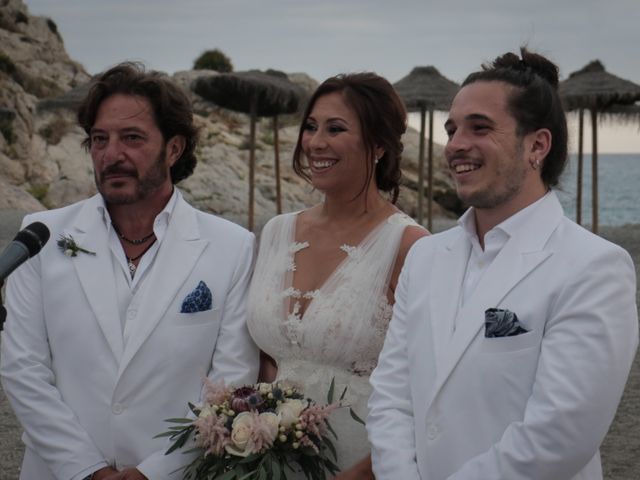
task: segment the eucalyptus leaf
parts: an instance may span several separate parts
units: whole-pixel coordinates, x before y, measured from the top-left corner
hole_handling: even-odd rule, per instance
[[[333,399],[335,386],[335,377],[333,377],[331,381],[329,390],[327,395],[327,399],[329,404],[333,403]]]
[[[341,402],[344,399],[348,388],[346,385],[339,399]]]
[[[171,419],[166,419],[165,422],[176,423],[185,424],[189,424],[193,423],[193,419],[181,418],[169,418]]]
[[[363,425],[366,425],[365,421],[362,420],[355,412],[351,407],[349,407],[349,411],[352,418],[359,423]]]
[[[237,477],[236,471],[232,470],[218,477],[216,477],[216,480],[231,480]]]
[[[336,461],[337,461],[337,452],[335,447],[332,442],[328,437],[324,437],[326,438],[323,438],[324,443],[327,447]]]

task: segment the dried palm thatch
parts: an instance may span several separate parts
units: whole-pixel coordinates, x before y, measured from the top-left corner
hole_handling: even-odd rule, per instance
[[[269,117],[296,112],[299,108],[303,94],[302,89],[288,79],[286,74],[273,70],[264,72],[256,70],[242,72],[226,73],[210,77],[199,78],[194,82],[193,89],[197,94],[221,107],[239,112],[250,114],[252,110],[252,101],[256,102],[255,115],[259,117]]]
[[[298,111],[305,98],[305,91],[300,87],[289,80],[285,73],[268,69],[265,73],[256,69],[244,72],[225,73],[215,76],[198,78],[193,85],[194,92],[206,99],[224,108],[249,114],[250,118],[249,198],[248,217],[248,228],[253,231],[254,221],[255,155],[255,126],[257,117],[273,117],[276,190],[277,212],[282,213],[281,202],[280,173],[279,163],[278,115],[293,113]]]
[[[394,87],[403,100],[408,111],[420,111],[422,107],[435,110],[448,110],[452,100],[459,88],[458,84],[446,78],[433,66],[419,66],[412,69],[410,73],[394,84]]]
[[[633,107],[624,105],[631,105],[640,99],[640,86],[628,80],[623,79],[607,72],[600,60],[594,60],[580,70],[573,73],[559,85],[559,93],[566,110],[579,110],[579,126],[577,192],[577,222],[581,224],[582,169],[583,110],[590,110],[592,132],[592,231],[598,233],[598,160],[597,131],[598,115],[603,113],[608,117],[614,116],[618,110],[622,118],[630,118],[633,114]],[[624,112],[625,108],[629,111]]]
[[[559,93],[566,109],[571,110],[581,109],[601,111],[619,105],[632,104],[640,99],[640,85],[616,76],[606,71],[602,63],[598,60],[594,60],[581,69],[573,73],[559,85]]]
[[[637,124],[640,129],[640,104],[635,103],[628,105],[621,105],[617,104],[607,108],[607,109],[600,112],[600,117],[602,120],[614,123],[631,124]]]
[[[424,173],[424,154],[425,120],[426,112],[429,111],[428,176],[427,180],[429,187],[427,209],[427,228],[432,229],[433,177],[433,110],[448,110],[453,99],[459,88],[457,84],[440,74],[434,66],[420,66],[414,68],[409,74],[394,84],[396,90],[403,100],[408,111],[419,111],[421,116],[420,146],[418,164],[418,204],[417,221],[423,223]]]

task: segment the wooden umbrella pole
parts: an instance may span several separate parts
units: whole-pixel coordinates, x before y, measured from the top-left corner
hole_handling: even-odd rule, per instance
[[[591,111],[592,133],[592,232],[598,233],[598,165],[597,142],[597,111],[593,108]]]
[[[249,194],[248,217],[248,229],[253,232],[254,229],[254,200],[255,178],[255,135],[256,127],[257,105],[257,97],[254,93],[251,100],[250,115],[250,143],[249,172]]]
[[[420,115],[420,126],[421,124],[420,133],[419,153],[418,166],[418,193],[417,216],[417,223],[422,224],[424,219],[423,210],[424,186],[424,151],[425,147],[424,143],[425,137],[425,123],[426,107],[422,104]]]
[[[432,214],[433,192],[433,110],[431,107],[429,110],[429,129],[428,152],[428,204],[427,215],[427,229],[432,232],[432,220],[433,216]]]
[[[276,202],[277,214],[281,214],[282,212],[281,190],[280,169],[279,150],[278,117],[277,115],[273,117],[273,130],[274,152],[275,171],[276,191]]]
[[[581,226],[582,218],[582,202],[583,158],[583,141],[584,119],[584,110],[579,108],[579,123],[578,146],[578,154],[577,177],[576,204],[576,222]]]

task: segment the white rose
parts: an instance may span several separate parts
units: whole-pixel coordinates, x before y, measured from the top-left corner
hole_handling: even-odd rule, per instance
[[[300,414],[307,407],[307,402],[299,399],[289,399],[277,406],[276,411],[280,420],[280,424],[286,427],[289,427],[298,422]]]
[[[271,439],[273,441],[275,440],[279,432],[279,426],[280,420],[279,416],[274,413],[270,412],[264,412],[259,415],[260,419],[264,420],[268,424],[270,428],[270,432],[272,436]]]
[[[250,412],[242,412],[235,418],[232,424],[231,439],[233,443],[233,451],[226,449],[231,453],[238,456],[246,456],[250,453],[245,450],[247,444],[250,437],[252,420]]]

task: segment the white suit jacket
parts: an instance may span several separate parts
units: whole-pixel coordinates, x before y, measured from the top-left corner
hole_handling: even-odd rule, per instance
[[[615,414],[638,343],[635,270],[626,251],[590,233],[564,217],[561,206],[553,192],[546,196],[523,230],[510,237],[459,312],[458,303],[471,243],[460,227],[418,241],[407,256],[396,293],[394,312],[378,365],[371,378],[373,389],[367,426],[371,443],[374,471],[377,479],[468,480],[600,480],[602,475],[598,448]],[[485,310],[492,307],[512,310],[529,332],[515,337],[484,338]]]
[[[151,479],[181,478],[181,474],[169,475],[187,461],[180,453],[165,456],[166,440],[152,438],[169,427],[163,420],[187,415],[187,402],[199,401],[204,376],[241,384],[257,380],[258,352],[245,326],[245,296],[253,264],[254,235],[232,223],[192,208],[179,196],[151,271],[146,273],[144,295],[137,311],[128,311],[128,322],[136,322],[124,347],[106,227],[96,208],[101,203],[98,196],[64,208],[27,216],[23,222],[41,221],[49,227],[52,237],[40,253],[16,270],[9,278],[7,288],[7,322],[2,337],[0,368],[3,388],[25,432],[22,438],[27,446],[20,479],[29,480],[77,480],[105,461],[120,468],[137,467]],[[194,313],[180,313],[182,301],[203,280],[213,294],[213,310]],[[72,258],[65,256],[55,244],[60,235],[71,235],[81,247],[97,252],[95,256],[81,253]]]

